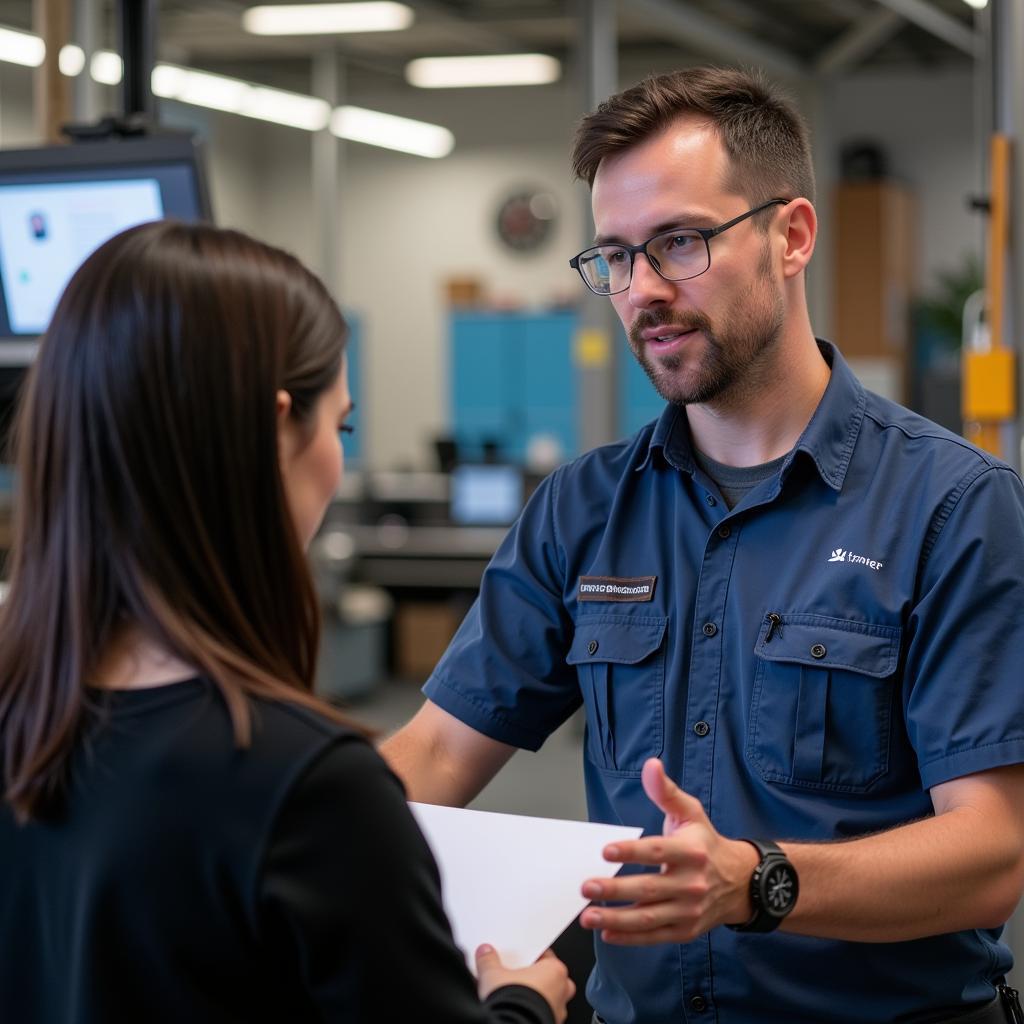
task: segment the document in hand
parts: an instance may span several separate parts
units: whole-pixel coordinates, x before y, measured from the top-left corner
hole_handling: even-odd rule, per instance
[[[457,943],[473,971],[475,949],[485,941],[494,947],[507,967],[521,967],[533,963],[588,903],[579,891],[586,878],[615,875],[621,866],[604,861],[601,849],[610,842],[635,839],[643,832],[641,828],[493,813],[410,802],[411,809],[435,856],[441,875],[444,904]]]

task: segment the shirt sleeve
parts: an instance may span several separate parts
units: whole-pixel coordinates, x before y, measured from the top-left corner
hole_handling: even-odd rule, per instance
[[[456,946],[441,901],[439,876],[433,857],[406,804],[401,784],[368,743],[349,737],[330,746],[297,783],[281,811],[268,841],[257,897],[257,918],[262,942],[316,1017],[327,1022],[357,1021],[361,1024],[399,1020],[444,1021],[449,1024],[553,1024],[553,1013],[538,992],[518,985],[498,988],[484,1005],[479,1001],[474,980]]]
[[[539,485],[483,574],[479,595],[423,690],[431,701],[484,735],[520,748],[535,750],[582,703],[575,673],[564,661],[572,639],[572,623],[563,600],[566,572],[554,516],[554,504],[560,477],[558,471]]]
[[[1024,689],[1021,685],[1024,636],[1024,489],[1018,476],[1006,467],[990,465],[958,486],[939,513],[920,574],[917,602],[910,616],[903,694],[908,732],[917,755],[923,785],[926,789],[960,776],[1024,761]]]

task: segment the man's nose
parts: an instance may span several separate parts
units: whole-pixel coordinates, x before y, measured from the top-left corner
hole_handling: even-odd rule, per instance
[[[675,285],[662,277],[654,268],[649,257],[643,253],[637,253],[634,257],[629,293],[630,304],[637,308],[647,308],[651,306],[671,302],[675,296]]]

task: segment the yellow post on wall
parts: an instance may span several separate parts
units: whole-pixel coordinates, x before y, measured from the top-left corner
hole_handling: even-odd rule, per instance
[[[986,279],[986,329],[977,331],[975,339],[966,339],[963,353],[962,406],[965,436],[973,443],[998,456],[1003,456],[1001,436],[1003,429],[1016,415],[1016,377],[1015,354],[1004,338],[1004,321],[1007,254],[1009,241],[1011,145],[1008,135],[995,134],[991,143],[991,194]]]

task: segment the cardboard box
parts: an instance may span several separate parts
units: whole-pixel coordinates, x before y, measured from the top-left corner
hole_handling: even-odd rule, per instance
[[[393,661],[397,676],[421,683],[428,677],[447,648],[461,621],[461,610],[452,604],[442,601],[403,601],[398,604],[395,614],[393,634]]]

